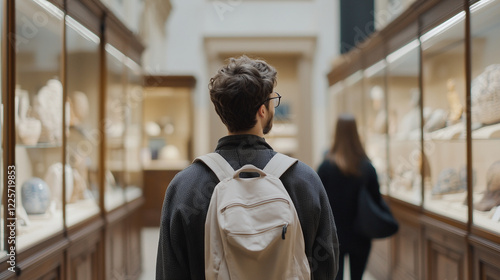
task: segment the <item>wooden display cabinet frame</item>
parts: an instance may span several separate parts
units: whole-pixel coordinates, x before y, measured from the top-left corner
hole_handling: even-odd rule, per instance
[[[64,230],[20,252],[16,252],[16,274],[8,271],[7,257],[0,258],[0,279],[69,279],[73,280],[100,279],[117,279],[105,273],[113,269],[118,257],[109,255],[109,249],[120,248],[120,257],[123,261],[118,270],[123,279],[138,279],[141,272],[141,246],[140,233],[141,227],[139,210],[144,202],[143,197],[131,201],[110,212],[106,212],[104,205],[104,171],[99,173],[100,213],[70,227],[66,227],[66,207],[62,207]],[[139,65],[144,47],[133,33],[99,0],[47,0],[100,37],[100,69],[95,69],[101,72],[99,114],[102,121],[105,115],[106,67],[104,46],[106,42],[117,43],[121,51]],[[4,166],[15,165],[15,136],[14,107],[16,64],[15,36],[6,36],[16,33],[15,1],[5,0],[0,3],[3,7],[2,37],[9,40],[2,40],[2,84],[4,111],[3,141],[4,145],[3,162]],[[65,89],[63,98],[66,99],[66,41],[66,32],[63,32],[63,38],[61,80]],[[105,150],[104,122],[100,121],[98,129],[100,130],[99,167],[104,166]],[[4,213],[7,213],[7,188],[4,188],[2,205]],[[63,164],[66,160],[66,149],[63,149]],[[7,238],[0,241],[8,248]],[[4,176],[3,186],[7,186],[7,176]],[[63,135],[63,147],[66,147],[66,139]],[[8,234],[7,222],[3,230]]]
[[[449,276],[459,279],[500,279],[500,235],[489,231],[483,230],[473,225],[472,195],[467,195],[468,221],[464,223],[424,209],[422,204],[415,205],[390,196],[385,197],[401,225],[398,234],[386,241],[375,241],[373,248],[373,256],[368,265],[368,270],[379,279],[444,279]],[[466,109],[471,107],[471,39],[469,6],[478,1],[428,0],[416,0],[411,6],[393,21],[347,53],[336,59],[332,68],[327,77],[331,86],[343,80],[357,71],[367,68],[420,36],[460,12],[465,10],[465,67]],[[468,174],[472,174],[472,147],[470,114],[467,114],[466,122],[467,126],[466,148],[467,170]],[[423,89],[422,57],[420,54],[419,87]],[[467,193],[472,194],[472,176],[467,176]],[[423,97],[421,99],[421,123],[423,123]],[[422,183],[422,197],[424,197],[424,188]],[[390,264],[388,269],[382,264]],[[425,142],[421,134],[421,143]],[[420,174],[424,174],[421,166]],[[389,250],[383,246],[390,246]],[[424,153],[422,148],[422,158]]]

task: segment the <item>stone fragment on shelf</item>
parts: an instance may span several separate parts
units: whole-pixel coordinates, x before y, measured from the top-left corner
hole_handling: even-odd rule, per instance
[[[471,118],[473,123],[479,122],[485,124],[492,124],[500,122],[500,64],[492,64],[485,68],[483,72],[472,81],[471,88]]]
[[[487,190],[480,201],[474,204],[474,208],[477,210],[482,211],[490,211],[492,208],[500,205],[500,190],[495,190],[493,191]]]
[[[56,202],[56,205],[59,210],[62,206],[62,191],[64,186],[66,186],[66,194],[65,198],[67,202],[69,202],[73,191],[74,184],[73,173],[73,169],[67,163],[63,171],[62,163],[58,162],[53,164],[49,167],[45,176],[45,180],[50,187],[52,192],[52,200]],[[65,172],[66,173],[65,180],[65,184],[63,184],[63,172]]]
[[[438,176],[437,182],[434,186],[432,190],[432,195],[440,195],[465,191],[461,182],[459,173],[453,168],[444,168]]]
[[[33,118],[25,118],[19,120],[17,126],[17,133],[22,143],[26,145],[36,145],[39,139],[42,129],[42,125],[40,121],[40,120]]]
[[[447,113],[445,110],[441,109],[435,109],[431,114],[425,124],[423,128],[425,132],[431,132],[444,128],[446,125],[447,117]]]
[[[38,92],[34,99],[34,116],[42,122],[42,130],[39,142],[45,142],[50,143],[62,141],[63,97],[62,85],[57,79],[52,79],[47,82],[47,85],[42,87]]]

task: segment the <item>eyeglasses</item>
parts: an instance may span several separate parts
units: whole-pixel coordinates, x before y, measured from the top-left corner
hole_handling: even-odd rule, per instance
[[[265,103],[270,100],[274,100],[273,101],[274,108],[277,108],[280,104],[281,95],[277,92],[273,92],[276,93],[277,97],[273,97],[267,98],[264,102],[263,101],[261,105]]]

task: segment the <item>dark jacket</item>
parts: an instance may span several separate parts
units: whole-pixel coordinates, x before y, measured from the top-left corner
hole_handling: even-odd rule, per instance
[[[205,279],[204,270],[204,226],[211,195],[218,180],[214,173],[204,164],[200,162],[196,162],[177,174],[170,184],[166,192],[162,212],[157,260],[156,279]],[[303,232],[307,257],[310,263],[313,279],[334,279],[338,268],[338,243],[335,223],[325,190],[316,172],[300,161],[291,167],[282,175],[281,179],[291,198],[296,208]],[[235,170],[246,164],[252,164],[262,169],[276,152],[267,144],[263,138],[253,135],[234,135],[221,138],[215,151],[223,156]]]
[[[370,246],[371,240],[358,235],[353,231],[353,224],[357,211],[357,199],[360,187],[364,184],[368,191],[375,201],[381,201],[381,197],[377,175],[376,171],[370,162],[366,160],[362,162],[359,170],[361,176],[348,176],[344,175],[335,163],[327,159],[322,162],[318,169],[318,174],[326,190],[338,229],[338,237],[340,242],[340,246],[349,252],[361,247]]]

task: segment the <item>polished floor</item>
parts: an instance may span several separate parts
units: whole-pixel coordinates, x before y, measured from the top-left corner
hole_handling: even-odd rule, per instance
[[[155,278],[156,255],[157,251],[157,247],[159,235],[159,228],[142,228],[142,253],[143,259],[142,270],[143,272],[141,276],[140,280],[154,280]],[[372,277],[369,273],[365,273],[363,279],[364,280],[377,280],[376,278]],[[344,276],[344,280],[350,279],[348,270],[347,268]],[[348,266],[348,262],[346,259],[346,266]]]

